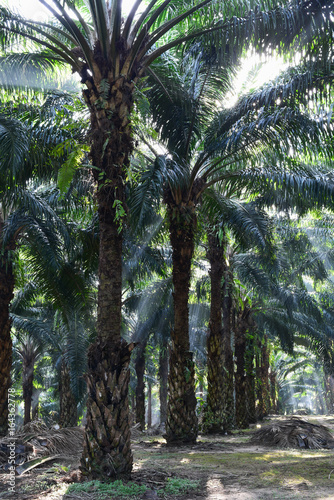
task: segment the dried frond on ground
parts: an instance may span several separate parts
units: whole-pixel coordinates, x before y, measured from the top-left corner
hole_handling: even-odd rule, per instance
[[[252,444],[271,446],[282,448],[294,448],[317,449],[334,449],[334,439],[333,435],[327,427],[320,425],[313,424],[305,420],[295,417],[293,417],[287,420],[272,423],[255,432],[251,440]]]
[[[20,465],[25,462],[41,457],[64,455],[75,458],[81,455],[82,451],[84,432],[83,428],[77,427],[58,429],[48,429],[43,422],[32,422],[22,427],[15,436],[15,464]],[[8,436],[0,440],[0,468],[8,466],[8,455],[10,451],[8,445],[13,439]]]

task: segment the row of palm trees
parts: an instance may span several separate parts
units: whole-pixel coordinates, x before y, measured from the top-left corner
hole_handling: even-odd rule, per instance
[[[266,199],[295,197],[297,205],[301,192],[331,198],[331,185],[325,184],[316,172],[303,168],[298,186],[295,181],[294,159],[290,170],[273,169],[259,160],[267,157],[268,146],[276,148],[270,159],[278,164],[292,151],[307,158],[312,152],[324,151],[324,139],[331,146],[326,121],[316,120],[302,109],[308,92],[330,82],[328,43],[332,38],[331,2],[288,3],[282,7],[269,2],[261,12],[256,5],[235,2],[227,5],[209,1],[189,3],[154,0],[140,11],[141,1],[136,1],[126,20],[122,20],[121,1],[65,2],[41,0],[53,16],[53,20],[44,24],[25,20],[1,6],[1,42],[14,66],[23,60],[21,55],[12,50],[13,42],[28,43],[25,62],[38,65],[38,61],[46,61],[49,65],[66,64],[79,74],[85,87],[83,97],[90,115],[90,147],[89,160],[97,187],[96,196],[99,231],[99,253],[96,339],[89,349],[87,378],[88,392],[86,437],[82,462],[82,471],[90,476],[116,477],[130,475],[132,464],[127,400],[130,356],[135,344],[122,341],[122,253],[126,196],[125,187],[134,145],[130,115],[142,81],[149,80],[148,100],[151,104],[152,127],[156,129],[164,149],[164,154],[156,154],[147,137],[143,138],[148,148],[150,158],[137,193],[144,187],[152,200],[152,178],[156,183],[155,197],[163,193],[172,249],[174,298],[174,318],[169,383],[169,407],[167,419],[167,443],[195,442],[197,435],[196,401],[194,391],[194,366],[189,343],[188,305],[191,267],[200,208],[206,203],[221,206],[235,214],[234,227],[240,227],[241,214],[248,209],[233,198],[262,192],[264,198],[272,192],[273,180],[281,189]],[[214,111],[227,86],[229,73],[245,48],[252,47],[259,52],[304,47],[306,62],[286,80],[241,99],[233,109]],[[187,50],[190,58],[183,69],[178,68],[178,47]],[[142,203],[143,195],[136,195],[137,207]],[[168,50],[173,53],[171,57],[164,56]],[[8,389],[8,376],[3,389]],[[11,349],[7,335],[5,344]]]

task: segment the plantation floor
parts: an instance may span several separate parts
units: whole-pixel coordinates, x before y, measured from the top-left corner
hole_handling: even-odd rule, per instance
[[[79,485],[71,486],[72,491],[68,491],[69,486],[68,482],[69,472],[77,467],[75,461],[57,460],[51,465],[47,463],[16,478],[16,493],[9,496],[5,473],[0,475],[0,499],[29,500],[92,500],[116,498],[125,499],[130,498],[152,500],[162,498],[173,500],[298,500],[334,500],[334,450],[286,450],[250,445],[249,440],[255,428],[225,436],[200,436],[197,445],[181,447],[166,447],[164,440],[161,436],[151,437],[144,435],[133,441],[134,462],[133,481],[130,485],[133,491],[140,486],[147,489],[146,493],[140,492],[135,496],[126,496],[126,490],[121,486],[112,497],[110,491],[107,495],[100,490],[98,485]],[[326,425],[334,431],[334,416],[308,417],[303,417],[311,422]]]

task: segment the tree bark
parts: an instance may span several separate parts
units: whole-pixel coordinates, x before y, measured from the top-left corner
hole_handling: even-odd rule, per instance
[[[60,410],[59,423],[60,427],[73,427],[77,426],[78,417],[77,412],[77,405],[71,386],[70,373],[69,368],[64,360],[63,360],[60,372],[60,381],[59,385],[60,401]]]
[[[270,405],[271,410],[275,413],[277,413],[277,388],[276,377],[276,373],[277,372],[271,371],[269,375],[270,385],[270,393],[271,407]]]
[[[160,384],[159,388],[160,410],[160,424],[165,424],[167,417],[167,408],[168,386],[168,342],[164,341],[160,347],[159,356],[159,375],[158,373]]]
[[[216,234],[208,233],[208,242],[209,246],[207,256],[210,263],[210,270],[211,296],[210,311],[209,330],[207,340],[207,364],[208,370],[207,380],[208,386],[207,395],[207,399],[204,411],[202,428],[204,433],[224,433],[226,421],[224,410],[224,403],[222,387],[224,387],[224,373],[222,311],[222,286],[224,251],[223,247],[220,243]]]
[[[23,379],[23,389],[24,411],[24,425],[31,422],[31,409],[33,389],[34,367],[34,360],[30,358],[27,359],[23,359],[22,377]]]
[[[119,344],[95,342],[90,348],[88,355],[88,366],[89,372],[87,378],[88,391],[87,412],[87,420],[83,454],[81,461],[81,470],[84,475],[94,478],[106,477],[115,478],[129,477],[132,466],[132,455],[130,445],[130,434],[128,396],[128,387],[130,375],[129,369],[130,357],[134,345],[121,340]]]
[[[252,332],[248,332],[245,357],[246,384],[247,406],[247,417],[249,423],[256,423],[256,407],[255,384],[254,361],[255,352],[254,354],[254,336]]]
[[[148,401],[147,406],[147,427],[150,428],[152,427],[152,383],[150,382],[148,382],[147,401]]]
[[[262,382],[263,400],[264,416],[267,416],[269,414],[270,406],[270,400],[269,377],[269,357],[270,353],[267,336],[264,337],[264,342],[262,346],[261,372]]]
[[[332,375],[325,374],[324,378],[325,396],[326,400],[327,412],[331,414],[334,413],[334,379]]]
[[[235,351],[236,363],[235,386],[235,412],[236,428],[247,428],[249,423],[248,421],[247,400],[245,366],[246,338],[248,326],[248,317],[251,311],[246,307],[239,313],[235,330]]]
[[[101,78],[94,80],[87,76],[85,81],[87,88],[83,93],[91,115],[91,147],[90,156],[97,185],[97,198],[100,236],[98,284],[97,341],[91,346],[88,356],[88,368],[87,379],[88,389],[86,434],[81,464],[82,473],[92,478],[107,478],[130,477],[132,466],[132,457],[130,441],[128,393],[130,354],[134,345],[127,345],[121,338],[122,248],[122,225],[125,213],[124,179],[133,145],[129,115],[133,104],[134,81],[128,80],[122,76],[111,82],[109,76],[109,70],[97,43],[95,49],[96,63],[101,69]]]
[[[33,388],[32,403],[32,420],[37,420],[39,417],[39,400],[42,389],[39,389]]]
[[[167,444],[195,443],[198,431],[198,422],[196,412],[195,381],[195,374],[193,356],[190,351],[189,334],[189,313],[188,306],[191,272],[191,266],[194,249],[194,232],[196,225],[194,206],[188,205],[173,206],[170,201],[168,208],[170,231],[170,236],[173,252],[173,257],[174,313],[174,327],[171,332],[171,342],[169,385],[169,395],[166,426],[166,436]]]
[[[234,404],[234,368],[233,353],[231,343],[231,323],[232,301],[232,296],[231,285],[232,281],[229,268],[225,264],[224,275],[224,282],[222,288],[222,301],[223,323],[223,347],[224,369],[224,382],[222,387],[224,406],[224,425],[225,429],[231,429],[234,424],[235,409]]]
[[[268,415],[270,406],[269,378],[269,352],[266,335],[262,343],[259,339],[258,346],[258,354],[256,358],[257,362],[256,366],[257,388],[257,396],[258,400],[257,415],[260,420],[261,420]]]
[[[139,345],[137,354],[135,362],[135,369],[137,378],[136,393],[136,423],[140,423],[140,428],[143,432],[145,429],[145,384],[144,380],[145,370],[145,354],[146,342],[144,342]]]
[[[12,267],[7,249],[0,256],[0,436],[6,436],[8,428],[8,390],[11,385],[11,379],[10,375],[12,363],[11,321],[9,311],[10,303],[13,297],[14,283],[14,279]],[[1,212],[0,213],[0,240],[2,233],[4,224]]]
[[[262,383],[263,383],[261,368],[261,350],[262,346],[260,340],[257,345],[257,350],[255,359],[256,361],[256,370],[255,368],[256,376],[256,383],[255,381],[257,403],[256,406],[256,415],[258,420],[262,420],[265,413],[263,397]]]

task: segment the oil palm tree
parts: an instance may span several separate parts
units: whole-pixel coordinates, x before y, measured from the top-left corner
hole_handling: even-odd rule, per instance
[[[46,274],[57,266],[61,252],[60,235],[62,235],[63,243],[69,242],[69,229],[53,208],[60,201],[59,193],[48,184],[53,180],[59,166],[56,159],[50,157],[50,153],[54,147],[68,139],[68,133],[54,127],[56,109],[61,111],[64,100],[68,102],[70,98],[57,96],[62,103],[57,102],[57,98],[51,95],[43,102],[36,97],[30,102],[25,94],[22,94],[11,101],[9,96],[1,103],[0,116],[0,147],[1,151],[0,172],[0,218],[1,224],[0,238],[2,247],[0,268],[2,275],[1,283],[2,289],[0,305],[2,322],[0,359],[1,357],[0,434],[6,433],[7,425],[7,392],[10,383],[11,349],[9,305],[13,297],[15,281],[12,267],[16,252],[22,242],[28,240],[40,254],[37,264],[49,260],[44,269]],[[62,210],[66,201],[62,200]]]
[[[221,55],[228,58],[252,42],[264,51],[268,46],[289,45],[301,31],[305,24],[311,32],[320,31],[319,24],[331,18],[322,15],[322,5],[315,4],[310,11],[308,2],[280,7],[269,2],[266,13],[251,10],[242,3],[214,3],[210,0],[191,3],[153,0],[139,12],[140,0],[136,0],[126,20],[122,20],[122,0],[102,0],[83,2],[39,0],[53,15],[55,23],[40,23],[24,20],[5,9],[1,8],[1,39],[6,48],[14,40],[26,40],[33,46],[29,58],[35,62],[42,59],[69,65],[79,75],[86,88],[83,95],[91,116],[90,156],[98,188],[97,197],[100,231],[98,311],[97,326],[98,340],[89,353],[89,392],[86,435],[82,464],[82,471],[91,476],[114,477],[120,475],[129,476],[132,465],[128,416],[127,390],[129,377],[127,369],[133,347],[121,341],[122,245],[122,224],[124,217],[124,182],[133,145],[130,117],[135,95],[135,86],[156,59],[168,50],[205,35],[211,46],[214,34],[223,35]],[[196,430],[189,421],[189,440],[195,440]],[[189,392],[190,412],[193,416],[194,399]],[[192,371],[190,357],[187,356],[186,368]],[[292,18],[295,22],[287,22]]]
[[[132,212],[137,215],[140,224],[144,206],[156,196],[162,195],[166,210],[173,256],[174,318],[170,364],[169,416],[167,420],[167,442],[194,442],[197,436],[196,401],[194,394],[194,376],[192,354],[189,349],[189,327],[188,304],[192,260],[197,226],[198,210],[206,198],[213,198],[212,185],[217,186],[216,191],[223,193],[225,208],[231,203],[230,198],[246,193],[265,193],[272,182],[285,175],[277,169],[261,169],[260,158],[264,156],[268,147],[276,149],[277,157],[283,158],[293,143],[295,151],[307,152],[312,136],[312,148],[322,148],[322,134],[328,131],[301,110],[295,94],[301,90],[299,78],[290,74],[288,81],[281,80],[240,98],[233,108],[216,110],[217,103],[222,102],[228,87],[228,72],[225,73],[225,82],[221,83],[214,71],[201,63],[186,65],[179,69],[173,60],[167,72],[166,65],[159,74],[156,66],[148,97],[152,107],[153,126],[158,130],[160,141],[167,154],[158,153],[153,143],[138,132],[146,147],[145,158],[151,157],[151,163],[142,176],[138,190],[133,197]],[[234,219],[236,227],[238,210],[234,210]],[[229,322],[229,314],[225,313],[224,321]],[[276,102],[279,93],[282,97],[281,103]],[[294,171],[291,175],[290,185],[294,182]],[[225,325],[225,330],[230,331],[229,325]]]

